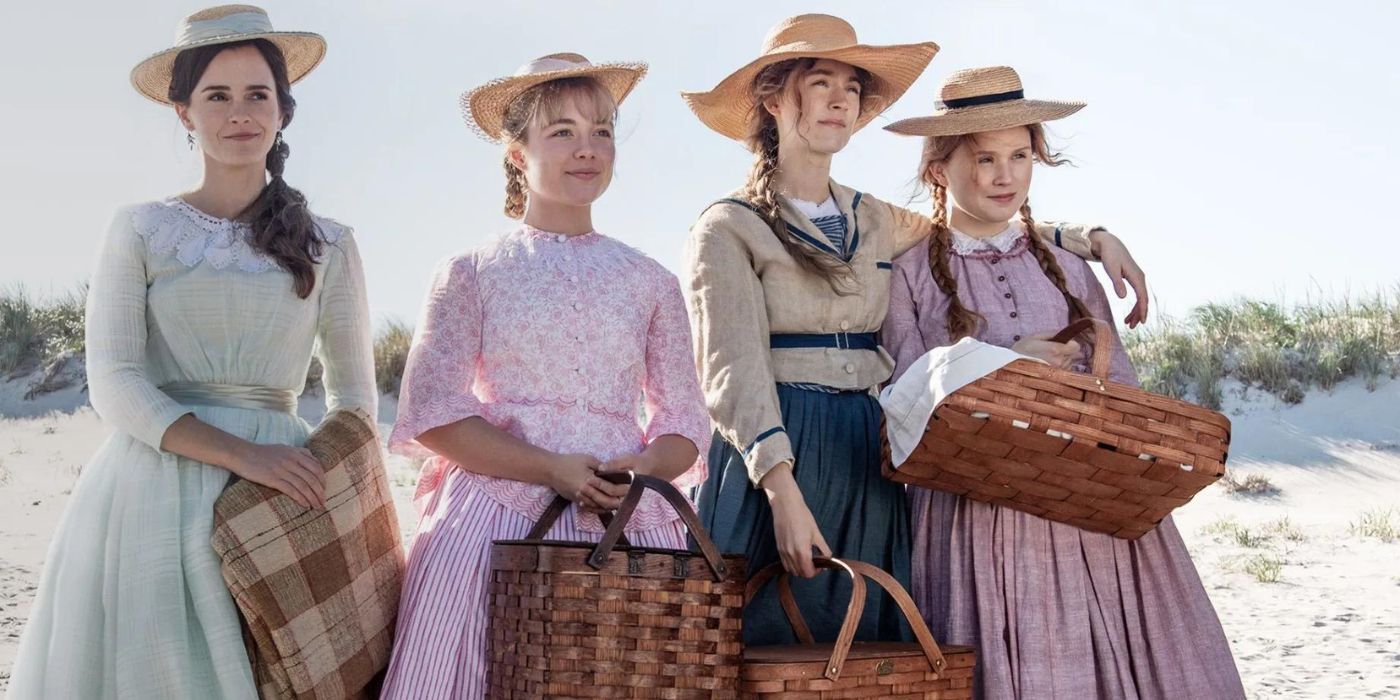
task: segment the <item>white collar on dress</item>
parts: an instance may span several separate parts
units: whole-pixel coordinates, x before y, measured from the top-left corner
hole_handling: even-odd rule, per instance
[[[177,196],[161,201],[137,205],[130,210],[132,225],[137,234],[145,240],[149,251],[155,255],[170,255],[190,269],[205,263],[219,270],[231,268],[250,273],[259,273],[282,269],[274,259],[251,245],[247,239],[252,230],[248,224],[220,218],[202,212]],[[326,243],[336,244],[349,229],[337,222],[319,217],[314,218]]]
[[[960,255],[966,255],[986,251],[995,251],[1005,254],[1010,252],[1025,234],[1021,223],[1017,221],[1010,223],[1006,229],[994,236],[983,238],[974,238],[954,228],[950,228],[952,248],[954,252]]]

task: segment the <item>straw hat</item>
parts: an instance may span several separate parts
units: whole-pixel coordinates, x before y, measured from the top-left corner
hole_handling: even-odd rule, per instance
[[[920,136],[950,136],[990,131],[1060,119],[1078,111],[1086,105],[1082,102],[1025,100],[1020,77],[1011,67],[997,66],[962,70],[951,74],[942,84],[934,115],[900,120],[883,128],[898,134]]]
[[[573,53],[558,53],[539,58],[520,67],[513,75],[495,79],[462,94],[460,104],[466,124],[479,136],[489,141],[501,143],[504,136],[502,132],[505,115],[512,102],[531,87],[557,79],[588,77],[594,78],[611,93],[616,104],[620,104],[647,72],[647,64],[639,62],[621,62],[592,64],[584,56]]]
[[[682,97],[705,125],[730,138],[742,141],[747,136],[749,116],[754,107],[750,89],[759,72],[769,65],[796,58],[832,59],[864,69],[874,77],[877,86],[873,91],[882,101],[877,108],[863,110],[855,128],[859,130],[896,101],[922,73],[939,49],[934,42],[879,46],[859,44],[852,25],[837,17],[823,14],[805,14],[785,19],[773,28],[764,40],[760,56],[728,76],[709,92],[682,92]]]
[[[266,12],[259,7],[248,5],[224,5],[199,11],[185,18],[177,25],[174,46],[151,56],[137,65],[131,72],[131,83],[142,95],[161,104],[171,105],[168,94],[175,58],[181,51],[197,47],[258,39],[268,39],[281,50],[285,59],[290,83],[296,83],[320,63],[326,51],[326,42],[320,35],[307,32],[274,32]]]

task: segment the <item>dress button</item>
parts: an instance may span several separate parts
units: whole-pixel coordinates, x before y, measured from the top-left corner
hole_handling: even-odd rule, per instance
[[[847,363],[844,368],[844,371],[849,374],[854,373],[855,371],[855,365],[852,363]]]
[[[851,324],[847,321],[844,320],[839,323],[841,330],[845,331],[849,329],[850,325]]]
[[[1006,278],[1004,277],[1006,276],[998,276],[997,280],[1000,282],[1004,282]]]
[[[565,235],[560,235],[556,236],[557,241],[562,243],[567,241],[568,237]]]
[[[576,283],[578,280],[577,276],[571,274],[568,278],[569,282],[574,283]]]
[[[573,305],[574,310],[581,310],[582,306],[583,305],[579,302],[575,302]]]
[[[1018,341],[1022,338],[1021,337],[1020,335],[1016,335],[1014,336],[1013,337],[1013,341]]]
[[[1013,298],[1012,297],[1011,293],[1007,292],[1009,293],[1005,293],[1004,296],[1007,299]]]
[[[990,261],[990,263],[995,265],[999,262],[1000,258],[998,257],[993,257]]]
[[[1011,318],[1015,318],[1018,316],[1017,312],[1013,311],[1009,314]]]

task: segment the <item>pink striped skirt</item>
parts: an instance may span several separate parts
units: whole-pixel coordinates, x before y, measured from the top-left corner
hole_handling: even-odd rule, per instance
[[[490,556],[492,540],[523,538],[535,523],[483,493],[475,477],[457,469],[448,476],[438,503],[424,513],[409,554],[408,567],[401,597],[395,643],[381,698],[422,700],[455,698],[477,700],[487,695]],[[634,545],[667,548],[686,548],[686,532],[678,520],[652,530],[626,531],[629,539]],[[578,530],[575,520],[576,508],[569,508],[546,536],[550,540],[597,541],[602,533]]]

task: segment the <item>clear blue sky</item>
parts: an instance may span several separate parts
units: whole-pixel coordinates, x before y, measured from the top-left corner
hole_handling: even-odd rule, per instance
[[[676,94],[682,89],[705,89],[756,54],[766,30],[786,15],[816,11],[842,15],[870,44],[934,40],[944,48],[906,96],[836,158],[837,180],[899,203],[909,199],[919,144],[877,128],[890,120],[929,112],[941,77],[958,68],[996,64],[1015,66],[1032,96],[1086,100],[1090,106],[1052,129],[1078,167],[1039,171],[1031,195],[1038,216],[1106,224],[1123,237],[1148,271],[1158,307],[1179,313],[1201,302],[1245,295],[1285,301],[1395,286],[1400,222],[1386,203],[1398,190],[1400,77],[1392,47],[1400,4],[1379,2],[909,2],[479,2],[276,0],[263,3],[279,28],[317,31],[330,42],[326,62],[294,91],[301,106],[287,137],[293,148],[287,179],[307,193],[316,211],[354,225],[364,254],[374,315],[414,320],[434,262],[509,228],[500,211],[503,188],[498,150],[467,132],[456,108],[458,93],[546,53],[574,50],[596,60],[646,60],[652,72],[624,106],[617,178],[594,212],[599,230],[639,247],[678,272],[686,230],[706,204],[740,183],[749,161],[746,151],[701,126]],[[172,111],[148,103],[130,88],[126,74],[139,59],[170,44],[176,20],[204,3],[132,0],[115,3],[4,3],[0,18],[7,35],[0,47],[0,208],[4,213],[0,282],[42,294],[63,291],[90,275],[98,242],[113,209],[124,203],[160,198],[190,187],[199,173]]]

